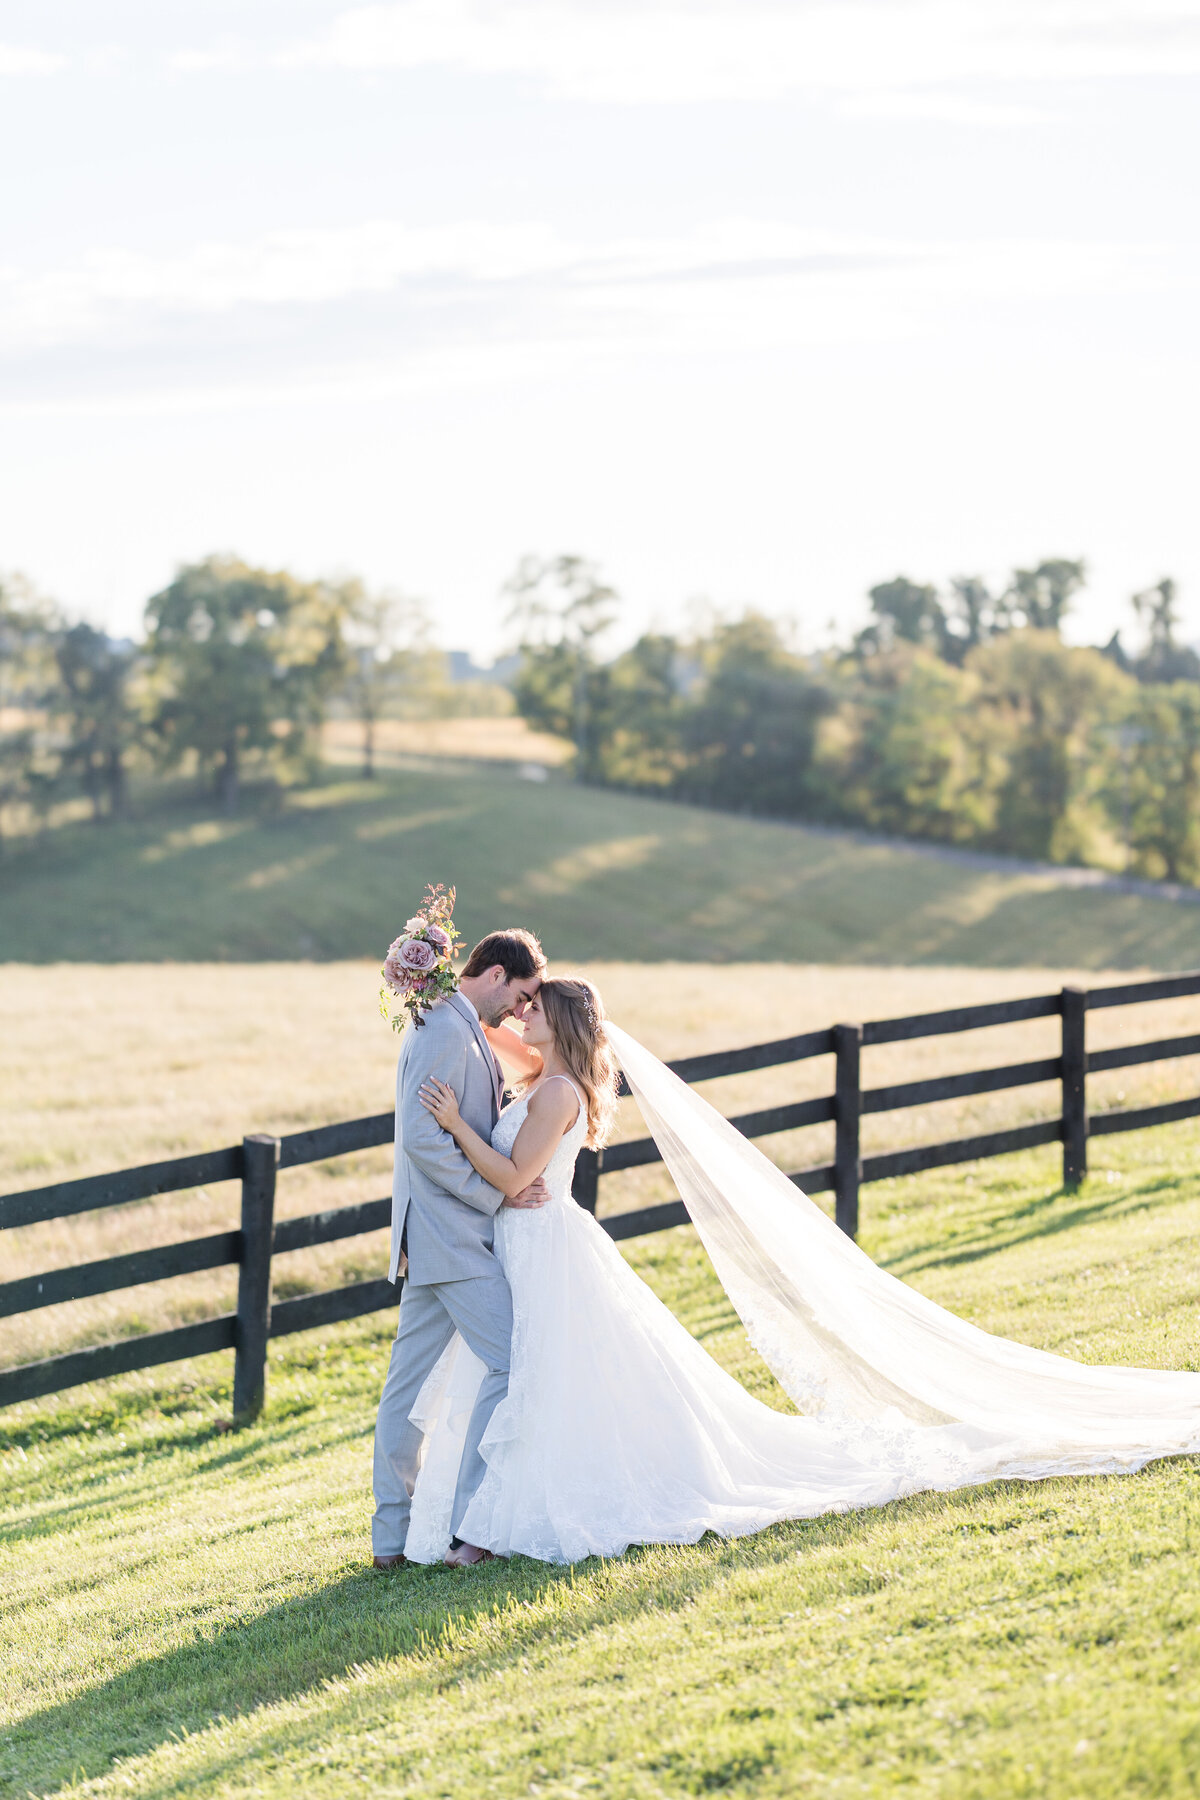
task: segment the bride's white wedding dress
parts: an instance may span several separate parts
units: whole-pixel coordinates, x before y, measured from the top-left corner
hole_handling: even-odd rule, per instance
[[[1004,1476],[1036,1477],[1135,1469],[1155,1457],[1200,1450],[1200,1375],[1083,1365],[989,1335],[938,1307],[881,1270],[752,1145],[636,1041],[610,1024],[609,1033],[640,1107],[747,1334],[805,1417],[782,1414],[756,1400],[718,1366],[631,1269],[607,1234],[569,1195],[575,1158],[587,1132],[584,1106],[545,1171],[552,1198],[537,1210],[504,1208],[497,1214],[495,1249],[513,1291],[514,1325],[508,1398],[497,1407],[481,1446],[488,1470],[460,1528],[463,1540],[497,1552],[567,1563],[591,1554],[614,1556],[636,1542],[694,1542],[707,1531],[740,1536],[781,1520],[876,1504],[922,1489],[949,1489]],[[460,1450],[483,1367],[456,1337],[425,1384],[413,1414],[427,1434],[405,1554],[427,1563],[445,1555]],[[504,1109],[493,1133],[493,1146],[508,1154],[526,1114],[523,1099]]]

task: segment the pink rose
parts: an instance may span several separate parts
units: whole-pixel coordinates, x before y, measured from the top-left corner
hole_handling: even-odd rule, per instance
[[[402,966],[399,959],[400,939],[389,950],[383,966],[383,978],[386,985],[394,994],[403,995],[411,989],[413,977],[410,972]]]
[[[437,960],[437,952],[432,944],[423,940],[410,938],[401,943],[398,953],[398,962],[401,968],[419,974],[426,974],[435,967]]]
[[[435,924],[430,924],[426,930],[426,938],[443,952],[448,952],[451,947],[451,939],[448,933],[441,927]]]
[[[405,927],[405,932],[410,935],[422,930],[426,927],[427,921],[423,915],[416,915],[408,920]]]

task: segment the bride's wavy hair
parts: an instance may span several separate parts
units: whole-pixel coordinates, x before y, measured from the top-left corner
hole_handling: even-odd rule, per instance
[[[591,983],[581,977],[563,976],[544,979],[537,990],[560,1057],[586,1097],[588,1124],[587,1145],[597,1149],[606,1141],[616,1107],[619,1069],[604,1029],[605,1012],[599,993]]]

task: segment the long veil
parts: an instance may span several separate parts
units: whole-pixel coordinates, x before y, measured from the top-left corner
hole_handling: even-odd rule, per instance
[[[881,1269],[750,1142],[630,1035],[609,1021],[607,1031],[628,1082],[713,1265],[753,1344],[795,1404],[870,1454],[886,1448],[919,1484],[942,1487],[993,1478],[1129,1470],[1155,1458],[1200,1450],[1200,1374],[1087,1365],[989,1334],[940,1307]]]

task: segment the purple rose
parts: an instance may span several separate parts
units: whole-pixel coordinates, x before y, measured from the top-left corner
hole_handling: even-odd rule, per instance
[[[409,970],[403,967],[399,960],[399,952],[400,940],[391,947],[385,960],[382,971],[384,982],[393,994],[402,995],[408,992],[411,987],[413,978]]]
[[[426,974],[435,967],[437,960],[437,952],[431,943],[418,939],[406,939],[401,943],[398,953],[398,962],[401,968],[419,974]]]
[[[444,953],[451,949],[451,939],[449,935],[440,925],[430,924],[426,929],[426,939]]]

